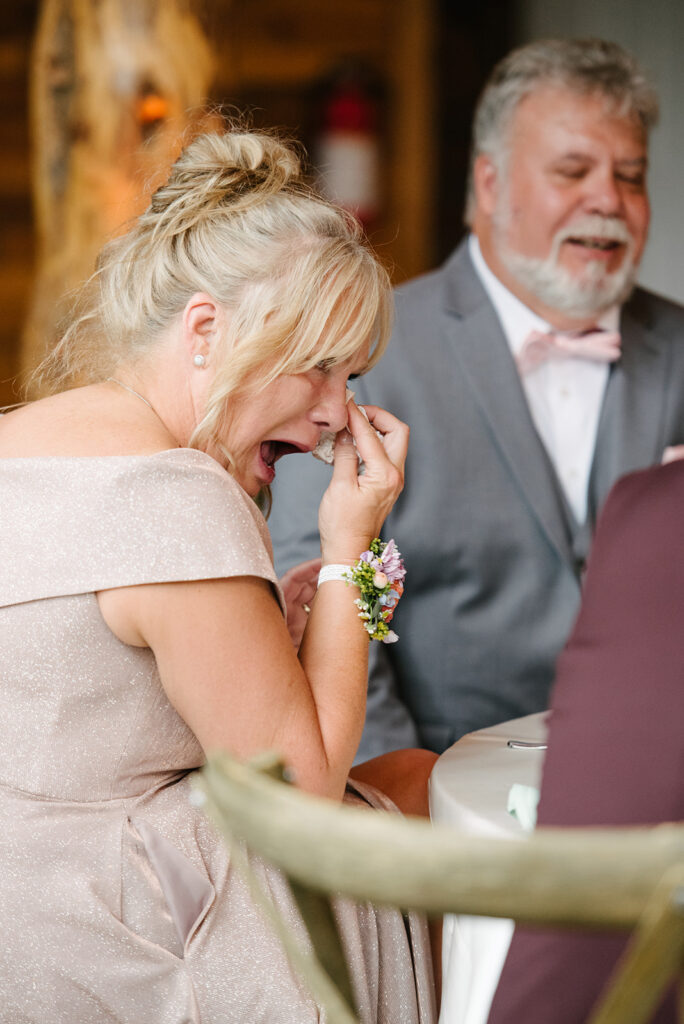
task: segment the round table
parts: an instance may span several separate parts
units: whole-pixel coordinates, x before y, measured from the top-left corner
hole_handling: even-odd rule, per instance
[[[538,788],[543,764],[547,711],[510,721],[466,735],[439,757],[430,778],[430,808],[432,821],[447,824],[469,836],[524,840],[526,834],[519,821],[507,811],[509,793],[514,783]],[[491,1003],[512,936],[514,922],[504,919],[447,914],[444,920],[442,1002],[439,1024],[486,1024]]]

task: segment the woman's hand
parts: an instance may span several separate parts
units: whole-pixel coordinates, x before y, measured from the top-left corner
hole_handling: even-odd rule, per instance
[[[384,409],[369,405],[364,406],[368,420],[351,399],[348,404],[348,429],[340,432],[335,445],[335,459],[332,480],[322,499],[319,511],[319,525],[323,563],[354,563],[373,537],[378,535],[386,517],[403,487],[403,476],[409,436],[409,427]],[[366,467],[362,476],[358,472],[358,455]],[[382,441],[378,438],[376,430],[383,435]]]
[[[321,559],[317,558],[299,564],[291,568],[279,579],[287,607],[287,626],[295,651],[299,648],[308,617],[308,609],[316,592],[318,575],[321,565]]]

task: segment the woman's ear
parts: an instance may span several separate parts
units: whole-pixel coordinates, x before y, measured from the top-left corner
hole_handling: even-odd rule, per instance
[[[211,357],[216,342],[224,326],[225,314],[220,304],[207,293],[195,293],[186,304],[182,314],[182,325],[183,339],[187,353],[195,366],[204,367]]]

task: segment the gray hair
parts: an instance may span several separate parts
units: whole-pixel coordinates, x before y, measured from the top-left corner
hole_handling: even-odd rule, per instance
[[[472,224],[475,208],[473,169],[478,156],[486,152],[501,171],[504,167],[512,121],[520,102],[533,91],[549,85],[560,86],[581,94],[600,94],[619,114],[639,120],[646,137],[658,118],[658,99],[655,89],[639,66],[634,56],[615,43],[598,39],[552,39],[536,41],[513,51],[496,65],[482,93],[475,110],[466,200],[465,221],[468,226]]]

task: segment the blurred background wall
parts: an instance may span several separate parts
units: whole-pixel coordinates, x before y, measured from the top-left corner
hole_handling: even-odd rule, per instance
[[[448,254],[464,232],[461,217],[472,107],[491,67],[511,46],[548,35],[600,35],[623,43],[639,56],[660,89],[663,118],[653,138],[651,184],[654,213],[652,237],[640,278],[652,289],[684,301],[684,275],[679,268],[684,245],[684,202],[680,183],[684,136],[679,124],[679,104],[684,93],[684,69],[680,54],[684,40],[684,2],[678,0],[540,0],[352,0],[189,0],[214,57],[208,101],[248,112],[254,124],[280,127],[303,142],[312,161],[337,166],[335,185],[347,189],[363,215],[370,238],[398,282],[434,266]],[[29,68],[41,3],[35,0],[4,4],[0,20],[0,405],[18,400],[10,382],[20,369],[22,332],[27,317],[37,261],[29,137]],[[155,92],[145,83],[142,101],[155,131]],[[149,183],[149,167],[142,161],[139,185],[141,193]],[[354,181],[364,171],[365,185]],[[84,126],[73,125],[75,136]]]

